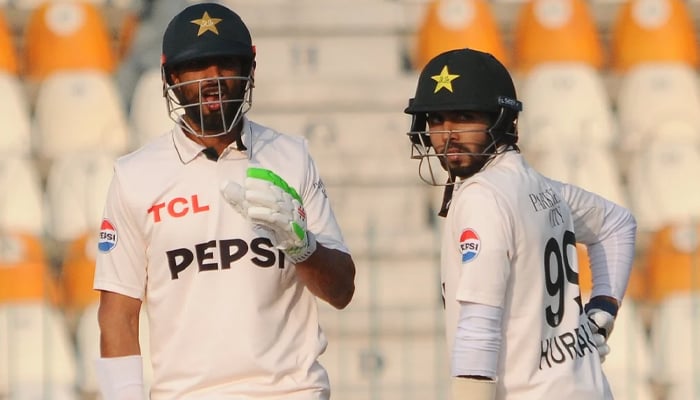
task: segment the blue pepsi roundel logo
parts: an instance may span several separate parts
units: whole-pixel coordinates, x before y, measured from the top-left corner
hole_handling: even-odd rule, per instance
[[[110,251],[116,247],[118,237],[116,229],[110,221],[106,219],[104,219],[101,224],[98,243],[98,248],[100,252],[106,253]]]
[[[473,229],[468,228],[463,231],[460,236],[460,248],[462,255],[462,263],[466,263],[471,261],[476,258],[479,253],[481,244],[479,237]]]

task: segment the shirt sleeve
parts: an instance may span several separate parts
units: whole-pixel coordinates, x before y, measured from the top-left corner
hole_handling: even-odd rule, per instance
[[[577,241],[587,246],[589,255],[593,280],[593,288],[591,296],[605,295],[613,297],[621,302],[626,290],[634,258],[636,234],[636,221],[629,210],[600,196],[573,185],[560,183],[563,197],[570,206],[574,220],[574,227]]]
[[[349,253],[347,246],[344,241],[341,230],[332,209],[330,200],[326,193],[326,189],[314,161],[310,155],[307,157],[307,164],[306,179],[303,191],[301,195],[303,199],[305,212],[307,213],[307,229],[315,234],[317,241],[325,247],[338,250]]]
[[[461,267],[459,281],[456,293],[456,300],[463,302],[470,302],[503,308],[511,269],[509,254],[513,254],[512,225],[513,221],[507,205],[496,196],[481,185],[471,184],[458,196],[451,210],[454,214],[453,225],[451,231],[453,237],[448,239],[454,243],[454,251],[449,253],[453,257],[459,257],[458,263]]]
[[[97,255],[94,283],[93,289],[109,291],[144,300],[147,274],[145,241],[133,214],[129,208],[117,169],[110,184],[105,205]]]

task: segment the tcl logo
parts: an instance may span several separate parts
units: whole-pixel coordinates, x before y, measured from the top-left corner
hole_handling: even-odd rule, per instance
[[[200,205],[197,195],[191,195],[189,199],[184,197],[177,197],[165,202],[155,204],[148,209],[148,214],[153,214],[153,218],[155,223],[161,222],[162,218],[165,213],[174,218],[179,218],[187,215],[190,213],[195,213],[204,212],[209,210],[209,205]]]

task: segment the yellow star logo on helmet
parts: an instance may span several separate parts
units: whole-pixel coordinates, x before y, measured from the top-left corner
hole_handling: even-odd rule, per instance
[[[200,36],[206,32],[210,31],[217,35],[219,34],[218,30],[216,25],[223,20],[219,18],[211,18],[206,10],[201,18],[190,21],[190,22],[199,26],[199,30],[198,31],[197,36]]]
[[[437,82],[436,86],[433,93],[436,93],[443,88],[447,89],[448,91],[453,92],[452,81],[460,77],[460,75],[454,74],[450,74],[446,64],[439,75],[434,75],[430,77]]]

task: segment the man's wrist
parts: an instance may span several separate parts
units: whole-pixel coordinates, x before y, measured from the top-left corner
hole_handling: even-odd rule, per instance
[[[317,245],[315,236],[312,232],[308,231],[306,233],[306,245],[302,247],[284,250],[285,254],[290,260],[293,264],[298,264],[305,261],[316,251]]]
[[[494,400],[496,393],[496,381],[490,379],[484,378],[475,379],[474,377],[453,377],[451,381],[452,395],[453,400]]]
[[[586,313],[593,309],[598,309],[609,313],[614,317],[616,317],[618,312],[619,306],[618,301],[614,297],[606,296],[593,296],[590,300],[585,306]]]
[[[99,358],[96,362],[96,370],[100,391],[104,400],[145,400],[143,377],[143,361],[141,355],[132,355],[130,356],[108,358]]]

